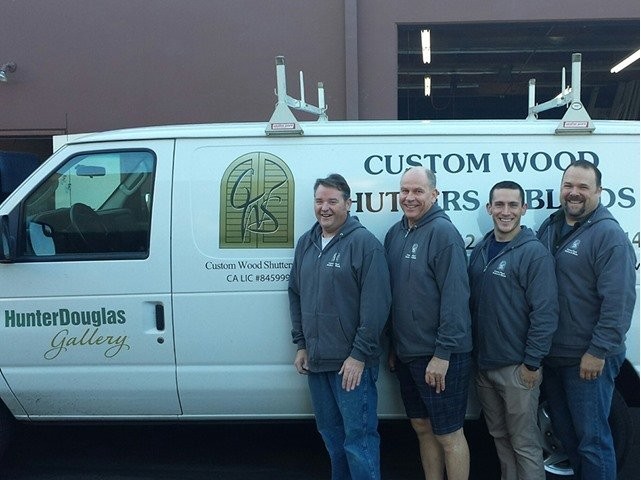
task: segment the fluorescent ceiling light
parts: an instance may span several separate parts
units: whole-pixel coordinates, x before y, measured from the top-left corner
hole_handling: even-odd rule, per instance
[[[631,64],[635,61],[640,59],[641,54],[641,50],[637,50],[637,51],[623,60],[618,64],[613,67],[610,71],[612,73],[617,73],[619,72]]]
[[[431,35],[430,30],[421,30],[421,41],[422,47],[423,63],[431,63]]]
[[[431,94],[431,77],[428,75],[427,74],[424,78],[424,95],[426,96],[430,96]]]

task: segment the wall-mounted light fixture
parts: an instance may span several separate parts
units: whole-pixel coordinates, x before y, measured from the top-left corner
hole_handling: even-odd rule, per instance
[[[611,69],[611,73],[617,73],[624,69],[635,61],[640,59],[641,55],[641,50],[637,50],[636,52],[627,57]]]
[[[422,49],[423,63],[427,64],[431,63],[431,30],[421,30],[421,41]]]
[[[16,71],[17,67],[16,63],[12,62],[11,62],[0,65],[0,82],[6,82],[8,81],[7,74],[9,73],[13,73]]]

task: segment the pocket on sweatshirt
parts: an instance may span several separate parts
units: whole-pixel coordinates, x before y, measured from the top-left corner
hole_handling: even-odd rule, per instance
[[[317,314],[317,323],[318,333],[316,354],[318,360],[343,360],[348,357],[352,347],[352,342],[347,336],[343,325],[339,316],[330,314]]]
[[[402,353],[415,353],[428,349],[434,349],[435,336],[429,332],[429,328],[425,315],[406,308],[394,308],[393,325],[393,331],[397,346]]]
[[[477,318],[475,327],[476,335],[476,342],[477,350],[483,361],[496,364],[505,364],[506,351],[514,350],[512,346],[515,340],[513,336],[504,331],[504,327],[497,320],[496,316],[481,314]],[[513,355],[506,355],[509,358]]]
[[[593,326],[578,320],[574,317],[572,305],[567,297],[559,297],[560,314],[559,321],[554,343],[570,346],[583,347],[589,345],[592,335]]]

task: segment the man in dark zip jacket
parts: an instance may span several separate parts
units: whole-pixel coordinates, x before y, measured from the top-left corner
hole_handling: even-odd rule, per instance
[[[396,371],[406,412],[419,440],[419,449],[425,478],[443,479],[445,469],[449,480],[467,479],[469,475],[469,449],[463,430],[466,409],[471,361],[472,342],[466,255],[462,237],[436,201],[438,196],[435,174],[422,167],[415,167],[407,170],[401,177],[399,201],[404,213],[403,218],[389,229],[385,239],[385,248],[391,277],[393,301],[391,320],[393,347],[397,357],[390,357],[390,368]]]
[[[493,437],[501,467],[502,480],[546,480],[537,421],[539,388],[542,378],[540,369],[542,360],[548,353],[558,320],[558,306],[554,259],[529,228],[521,225],[521,217],[527,211],[522,187],[513,181],[502,181],[492,187],[486,208],[493,221],[494,227],[474,249],[470,257],[469,274],[471,294],[470,307],[472,318],[475,357],[477,366],[476,385],[488,430]]]
[[[297,243],[288,288],[293,341],[298,348],[294,363],[298,372],[307,375],[317,426],[330,455],[333,480],[378,480],[380,476],[380,442],[377,427],[377,392],[376,385],[381,347],[381,335],[388,317],[391,300],[389,274],[382,245],[356,218],[349,215],[350,189],[344,178],[336,173],[324,179],[318,179],[314,187],[315,214],[318,221]]]
[[[566,451],[577,479],[616,479],[616,458],[608,419],[614,387],[614,380],[625,358],[625,337],[630,325],[636,299],[635,284],[635,253],[630,241],[610,212],[600,203],[601,185],[601,173],[595,165],[582,159],[567,167],[563,174],[560,191],[561,209],[549,217],[541,226],[538,236],[555,257],[560,313],[558,329],[554,336],[550,352],[544,363],[544,390],[547,397],[554,428]]]

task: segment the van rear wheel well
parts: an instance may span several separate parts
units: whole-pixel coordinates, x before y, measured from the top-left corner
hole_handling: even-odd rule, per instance
[[[621,367],[618,375],[615,380],[616,389],[623,397],[628,407],[638,408],[640,404],[640,383],[639,376],[635,369],[629,361],[625,360]]]
[[[8,447],[15,428],[15,419],[11,413],[0,399],[0,463]]]

